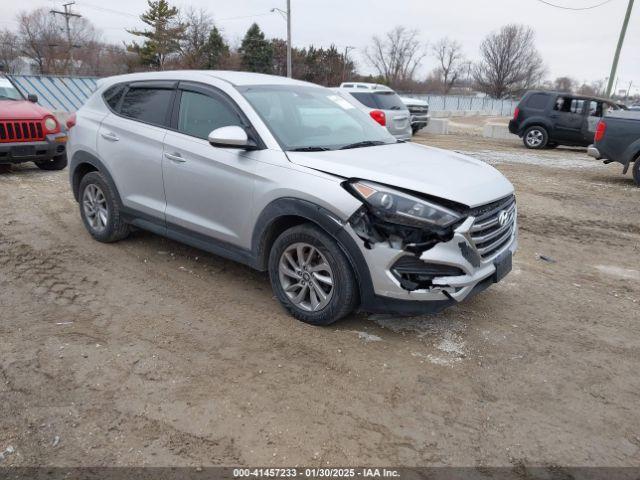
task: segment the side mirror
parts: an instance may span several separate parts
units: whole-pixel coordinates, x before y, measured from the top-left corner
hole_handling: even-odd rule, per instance
[[[245,130],[239,126],[226,126],[214,130],[209,134],[208,139],[209,142],[212,146],[222,148],[232,148],[248,150],[252,150],[257,147],[256,143],[251,139],[248,136]]]
[[[28,94],[27,97],[27,99],[29,102],[36,103],[38,102],[38,96],[34,94]]]

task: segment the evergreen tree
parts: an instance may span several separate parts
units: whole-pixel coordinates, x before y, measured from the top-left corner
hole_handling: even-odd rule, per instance
[[[128,49],[139,54],[143,64],[153,66],[159,70],[163,70],[167,59],[180,50],[180,41],[184,35],[187,26],[179,21],[178,17],[179,13],[178,9],[169,5],[168,0],[148,0],[148,10],[140,16],[141,20],[151,28],[146,30],[127,30],[131,34],[145,38],[144,44],[140,46],[134,42]]]
[[[222,36],[219,30],[214,26],[210,33],[206,44],[205,45],[205,52],[207,59],[207,69],[220,69],[225,64],[225,60],[230,56],[230,48]]]
[[[240,48],[240,52],[242,56],[242,61],[241,63],[243,70],[262,73],[272,73],[273,69],[273,48],[271,43],[265,39],[265,35],[255,22],[247,31]]]

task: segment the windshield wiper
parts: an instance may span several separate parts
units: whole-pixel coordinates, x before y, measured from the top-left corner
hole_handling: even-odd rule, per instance
[[[300,147],[289,150],[289,151],[298,152],[312,152],[327,151],[331,150],[330,148],[321,146],[308,146],[304,147]]]
[[[349,149],[353,149],[358,148],[375,146],[388,144],[387,143],[387,142],[375,140],[364,140],[366,141],[362,141],[346,145],[340,148],[340,150]]]

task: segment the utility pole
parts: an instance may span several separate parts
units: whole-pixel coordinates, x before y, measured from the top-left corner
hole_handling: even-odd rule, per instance
[[[620,34],[614,58],[607,88],[606,96],[611,96],[613,86],[617,71],[618,64],[620,55],[626,34],[628,25],[633,7],[634,0],[629,0],[629,1],[625,17]]]
[[[291,20],[291,0],[287,0],[287,74],[288,78],[292,78],[292,43]]]
[[[74,63],[73,50],[76,46],[72,44],[70,24],[70,18],[75,17],[80,18],[81,14],[71,13],[71,6],[75,4],[75,1],[71,1],[71,2],[63,4],[64,11],[52,10],[49,12],[54,15],[62,15],[65,20],[66,29],[66,33],[69,51],[70,61],[69,73],[73,73]]]
[[[292,78],[292,38],[291,31],[291,0],[287,0],[287,10],[285,11],[279,8],[275,7],[271,9],[271,12],[277,12],[285,18],[287,25],[287,77]]]

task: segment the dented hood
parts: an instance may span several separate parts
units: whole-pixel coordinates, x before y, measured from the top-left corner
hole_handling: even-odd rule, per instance
[[[512,194],[513,186],[499,171],[484,162],[454,152],[412,143],[399,143],[390,145],[321,152],[287,152],[289,159],[295,164],[343,177],[368,180],[457,202],[472,207],[483,205]]]

